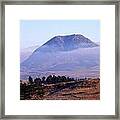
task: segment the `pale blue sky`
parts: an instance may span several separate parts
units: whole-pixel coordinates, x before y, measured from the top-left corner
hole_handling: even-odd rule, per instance
[[[43,44],[47,41],[51,39],[53,37],[59,35],[66,35],[77,34],[81,34],[93,41],[95,42],[99,42],[100,40],[100,21],[98,20],[21,20],[20,25],[20,39],[21,49],[37,45],[41,46]]]

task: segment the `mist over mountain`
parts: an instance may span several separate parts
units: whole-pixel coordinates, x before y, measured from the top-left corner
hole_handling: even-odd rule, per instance
[[[38,48],[30,55],[28,59],[21,63],[21,77],[22,79],[26,79],[27,74],[32,75],[38,75],[50,73],[58,74],[64,74],[68,76],[70,76],[73,74],[77,76],[84,76],[86,77],[91,75],[92,76],[99,76],[99,45],[98,45],[82,35],[78,34],[74,34],[72,35],[60,36],[56,36],[51,39]]]
[[[33,46],[21,49],[20,52],[20,63],[21,63],[27,59],[33,52],[35,50],[40,46],[36,45],[34,46]]]

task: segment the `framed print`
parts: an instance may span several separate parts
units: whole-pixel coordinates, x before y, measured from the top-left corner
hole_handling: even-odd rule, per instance
[[[9,1],[5,1],[1,3],[2,12],[1,13],[1,61],[1,118],[6,119],[99,119],[119,119],[119,69],[118,65],[119,51],[119,1],[83,1],[79,0],[80,1]]]

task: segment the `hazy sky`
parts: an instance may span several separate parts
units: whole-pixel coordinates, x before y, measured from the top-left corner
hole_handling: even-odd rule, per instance
[[[100,40],[100,21],[98,20],[21,20],[20,25],[20,39],[21,49],[37,45],[41,46],[43,44],[47,41],[51,39],[53,37],[59,35],[66,35],[77,34],[81,34],[93,41],[95,42],[99,42]]]

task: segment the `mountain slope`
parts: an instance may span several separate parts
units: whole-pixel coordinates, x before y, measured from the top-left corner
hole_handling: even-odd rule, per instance
[[[40,46],[37,45],[35,46],[33,46],[19,50],[21,51],[20,56],[20,61],[21,63],[27,59],[33,52],[35,50]]]
[[[99,71],[99,46],[87,38],[81,35],[71,35],[67,36],[57,36],[51,39],[33,52],[31,56],[28,59],[21,63],[21,69],[22,73],[24,72],[28,72],[28,74],[33,73],[33,72],[37,74],[36,75],[40,74],[41,72],[45,72],[50,71],[55,73],[56,72],[58,73],[62,71],[63,72],[70,71],[75,72],[81,70],[90,70],[90,68],[93,72],[93,68],[97,68],[97,71]]]
[[[43,52],[41,51],[45,52],[49,52],[62,51],[68,51],[73,50],[79,48],[83,48],[94,47],[99,46],[93,42],[89,39],[83,36],[83,35],[78,34],[74,34],[72,35],[60,36],[56,36],[51,39],[47,42],[37,49],[36,49],[35,53],[37,51]]]

